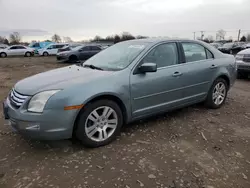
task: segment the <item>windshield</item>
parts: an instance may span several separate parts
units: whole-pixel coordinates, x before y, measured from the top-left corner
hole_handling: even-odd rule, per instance
[[[84,48],[84,45],[80,45],[80,46],[73,47],[72,45],[72,50],[80,50],[83,46]]]
[[[225,47],[230,48],[235,44],[233,43],[226,43],[222,46]]]
[[[84,64],[93,65],[97,67],[101,68],[104,70],[121,70],[125,68],[143,51],[148,43],[141,41],[143,42],[133,41],[125,41],[127,42],[122,42],[108,48],[107,48],[91,58],[84,63]]]

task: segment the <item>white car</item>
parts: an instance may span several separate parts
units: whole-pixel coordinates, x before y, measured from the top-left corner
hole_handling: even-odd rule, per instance
[[[238,76],[243,78],[247,78],[250,73],[250,48],[247,48],[247,49],[240,51],[236,56],[236,61],[238,69]]]
[[[58,49],[60,49],[64,47],[69,45],[70,44],[62,43],[64,44],[60,43],[56,43],[58,44],[51,44],[39,50],[38,51],[39,55],[42,56],[56,55],[58,51]]]
[[[2,49],[0,49],[0,57],[5,58],[3,57],[12,56],[22,56],[29,57],[34,55],[34,50],[35,49],[31,48],[21,45],[12,45],[12,46]]]

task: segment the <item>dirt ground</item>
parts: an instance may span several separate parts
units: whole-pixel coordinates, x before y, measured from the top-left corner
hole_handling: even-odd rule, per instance
[[[100,187],[109,188],[113,187],[130,188],[140,187],[153,188],[227,188],[250,188],[250,182],[250,80],[238,80],[230,92],[226,103],[220,110],[209,110],[201,105],[197,105],[128,125],[124,129],[118,140],[107,146],[95,149],[85,149],[80,144],[68,140],[48,142],[31,141],[23,138],[19,134],[14,134],[6,121],[0,116],[0,188],[45,188],[50,187],[57,188],[95,188]],[[33,57],[31,58],[18,58],[0,59],[0,103],[4,100],[12,86],[19,80],[31,75],[55,68],[68,65],[56,63],[55,57],[41,58]]]

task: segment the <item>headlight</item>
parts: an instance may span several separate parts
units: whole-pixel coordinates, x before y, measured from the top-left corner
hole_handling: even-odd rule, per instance
[[[242,62],[243,60],[244,55],[242,54],[238,54],[237,56],[236,54],[235,60],[236,58],[236,62]]]
[[[51,91],[47,91],[41,92],[33,96],[30,101],[28,107],[28,111],[33,112],[42,113],[47,102],[49,98],[59,91],[61,90],[49,90]]]

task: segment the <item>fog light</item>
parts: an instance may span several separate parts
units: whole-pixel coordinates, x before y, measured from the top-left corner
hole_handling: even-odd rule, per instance
[[[28,126],[24,129],[29,130],[40,130],[40,125],[31,125],[29,126]]]

